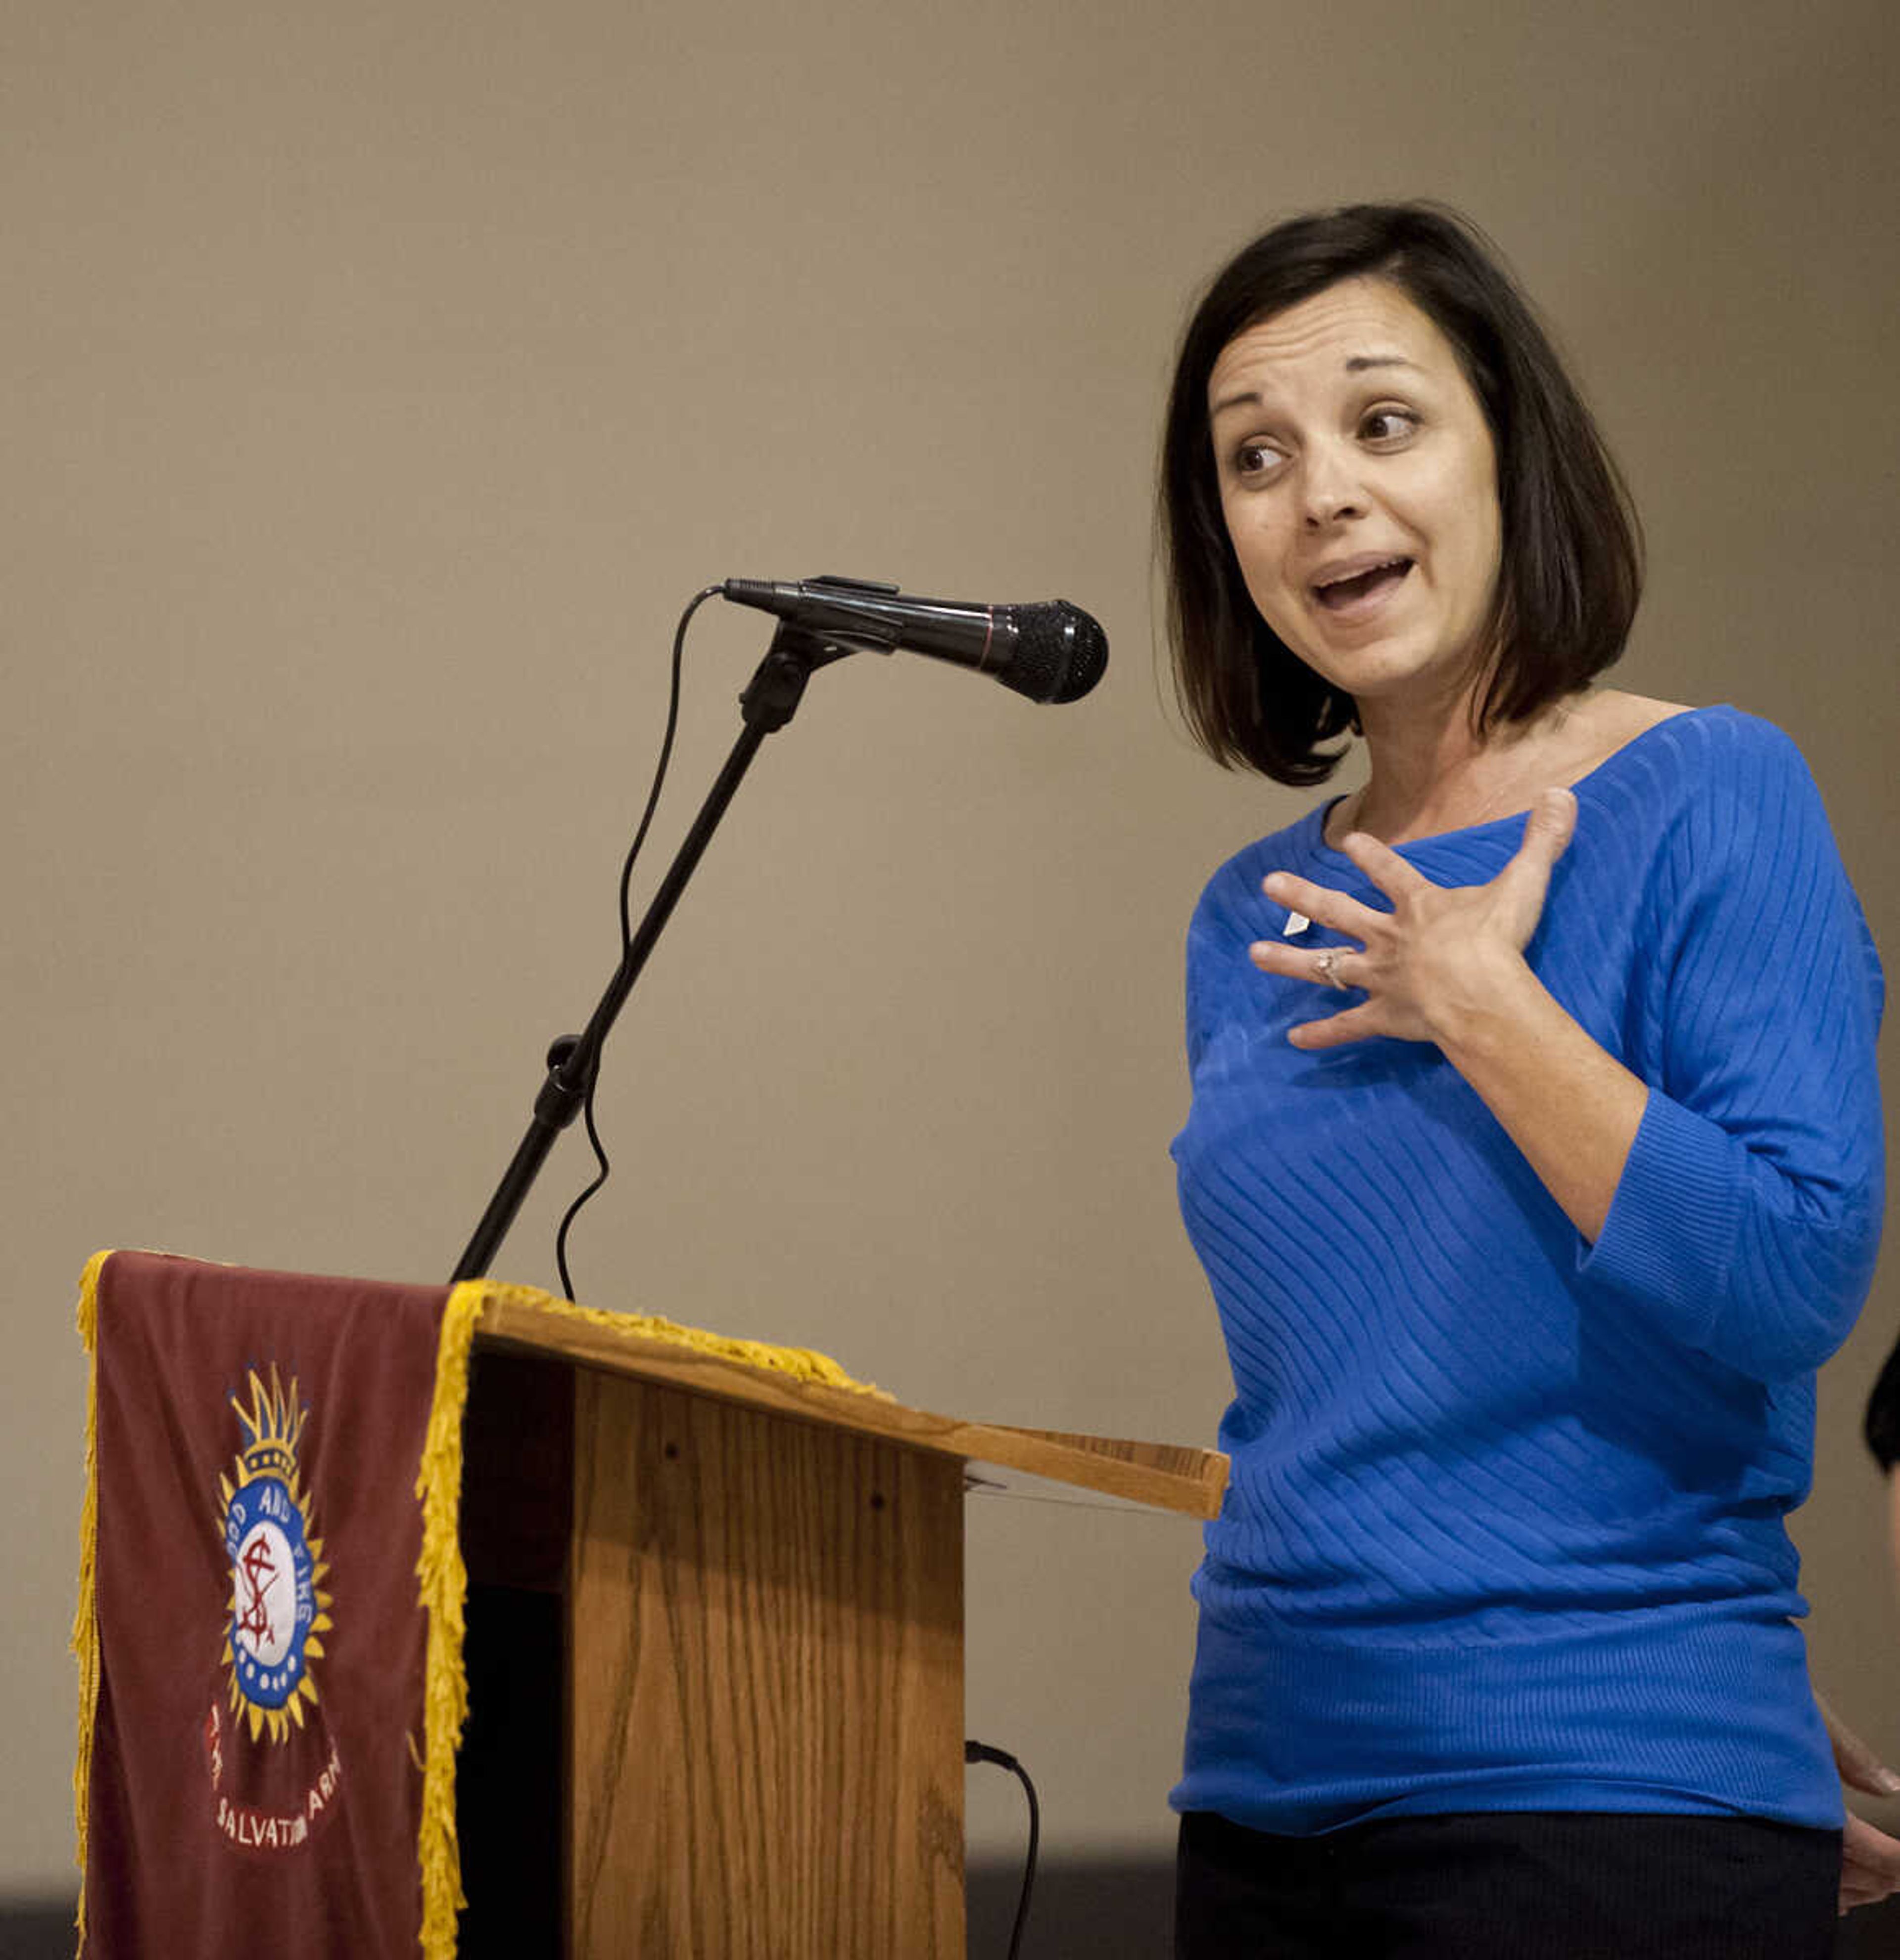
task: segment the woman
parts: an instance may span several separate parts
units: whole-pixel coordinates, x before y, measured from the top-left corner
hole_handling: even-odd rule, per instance
[[[1188,941],[1192,1113],[1175,1147],[1184,1215],[1222,1314],[1237,1393],[1221,1427],[1233,1478],[1195,1587],[1201,1612],[1182,1782],[1178,1953],[1203,1955],[1820,1955],[1829,1949],[1842,1851],[1841,1791],[1806,1674],[1795,1558],[1781,1522],[1808,1490],[1814,1370],[1845,1335],[1867,1287],[1879,1226],[1878,963],[1809,777],[1785,737],[1733,709],[1695,710],[1591,685],[1621,652],[1641,585],[1637,534],[1614,465],[1531,310],[1467,225],[1430,206],[1357,207],[1281,225],[1217,276],[1185,335],[1167,415],[1161,501],[1178,687],[1192,729],[1216,759],[1298,784],[1325,780],[1349,730],[1366,741],[1365,785],[1237,855],[1208,884]]]

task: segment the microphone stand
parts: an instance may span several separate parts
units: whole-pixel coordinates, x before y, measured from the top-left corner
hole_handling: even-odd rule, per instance
[[[625,947],[619,965],[581,1034],[559,1038],[549,1049],[547,1074],[536,1099],[530,1125],[452,1275],[451,1284],[484,1277],[559,1134],[573,1122],[597,1070],[605,1039],[763,740],[793,718],[811,673],[858,648],[785,622],[779,625],[759,666],[740,698],[743,724],[740,734],[641,921]]]

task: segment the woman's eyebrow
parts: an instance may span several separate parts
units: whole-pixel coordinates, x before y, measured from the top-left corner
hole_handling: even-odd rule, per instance
[[[1395,367],[1418,369],[1418,364],[1397,353],[1372,353],[1349,356],[1343,364],[1345,372],[1353,374],[1373,369]],[[1249,405],[1260,405],[1264,399],[1258,390],[1249,389],[1227,395],[1211,406],[1209,413],[1211,421],[1233,407]]]

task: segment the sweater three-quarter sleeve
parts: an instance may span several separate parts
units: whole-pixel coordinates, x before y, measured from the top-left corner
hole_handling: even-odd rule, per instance
[[[1676,1337],[1743,1374],[1769,1382],[1814,1370],[1844,1339],[1869,1286],[1879,1239],[1883,1164],[1875,1044],[1882,1002],[1879,964],[1812,779],[1794,746],[1767,724],[1734,714],[1682,721],[1684,790],[1660,839],[1644,915],[1646,1009],[1653,1047],[1646,1109],[1599,1239],[1582,1255],[1582,1275],[1633,1300]]]

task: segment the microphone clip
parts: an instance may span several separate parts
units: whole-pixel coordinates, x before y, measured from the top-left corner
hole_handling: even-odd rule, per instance
[[[763,658],[739,698],[744,726],[762,734],[773,733],[785,726],[794,715],[811,674],[859,649],[791,622],[780,621]]]

